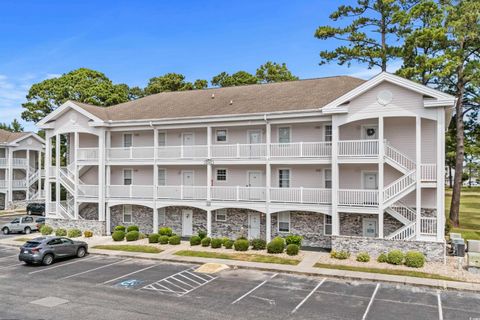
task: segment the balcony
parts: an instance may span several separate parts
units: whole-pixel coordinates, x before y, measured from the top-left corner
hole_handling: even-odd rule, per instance
[[[26,188],[27,184],[26,180],[24,179],[20,180],[13,180],[12,183],[12,187],[15,188]]]
[[[77,151],[77,157],[79,161],[94,161],[98,160],[99,154],[99,149],[97,148],[79,148]]]
[[[216,144],[211,146],[211,154],[212,158],[217,159],[265,159],[267,154],[266,149],[266,144],[260,143],[258,144],[231,144],[225,145],[221,144]]]
[[[290,203],[313,204],[324,204],[328,205],[331,204],[331,189],[307,188],[270,188],[270,198],[271,202],[280,203]]]
[[[373,158],[378,157],[379,149],[379,140],[343,140],[338,142],[338,156],[344,158]]]
[[[366,190],[344,189],[338,189],[338,206],[359,207],[378,207],[378,200],[379,190]]]
[[[8,164],[8,159],[6,158],[0,158],[0,167],[6,167]]]
[[[94,198],[98,197],[98,192],[99,188],[98,185],[89,185],[81,184],[79,185],[78,186],[78,195],[79,197],[88,198]]]
[[[6,189],[8,185],[6,180],[0,180],[0,189]]]
[[[12,165],[15,167],[27,167],[28,163],[26,158],[13,158],[12,161]]]
[[[270,147],[270,154],[271,158],[331,158],[331,142],[300,142],[298,143],[272,143]]]

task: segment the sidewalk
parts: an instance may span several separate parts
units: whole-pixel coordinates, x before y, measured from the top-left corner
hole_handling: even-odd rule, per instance
[[[297,266],[267,263],[263,263],[221,259],[211,258],[189,257],[177,256],[173,254],[180,250],[185,250],[190,248],[189,242],[184,242],[177,246],[170,246],[159,254],[93,249],[94,245],[105,244],[113,244],[110,237],[97,237],[99,238],[81,239],[88,241],[90,247],[89,252],[93,254],[113,256],[127,258],[133,258],[164,261],[179,263],[191,263],[195,264],[214,263],[224,264],[234,269],[238,268],[287,273],[312,276],[325,276],[329,277],[353,280],[378,281],[402,284],[425,286],[443,289],[448,289],[480,292],[480,284],[474,283],[439,280],[404,276],[400,276],[381,274],[318,268],[313,266],[318,260],[317,252],[304,251],[304,258]],[[0,244],[12,246],[21,246],[23,242],[12,240],[15,238],[0,239]],[[18,237],[27,238],[33,238],[40,235],[33,234],[28,236],[21,235]]]

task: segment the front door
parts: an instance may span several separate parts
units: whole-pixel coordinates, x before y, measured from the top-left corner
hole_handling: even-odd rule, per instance
[[[192,171],[182,171],[182,177],[183,193],[183,197],[186,198],[192,198],[193,196],[193,190],[192,186],[194,185],[194,172]]]
[[[189,209],[183,209],[182,212],[182,236],[191,236],[193,233],[193,210]]]
[[[248,174],[248,182],[247,187],[249,187],[248,194],[249,200],[261,200],[262,198],[263,192],[264,192],[262,188],[262,172],[260,171],[249,171]]]
[[[367,172],[365,173],[364,174],[364,189],[375,190],[379,189],[378,188],[378,186],[377,173],[373,172]]]
[[[260,238],[260,213],[254,212],[248,214],[248,235],[249,239],[255,239]]]
[[[183,145],[186,146],[193,145],[194,143],[194,138],[193,133],[183,133],[182,136],[183,136],[182,141]]]
[[[250,130],[248,133],[248,143],[251,144],[256,144],[261,143],[261,130]]]
[[[377,219],[365,218],[363,220],[363,236],[366,237],[377,237]]]

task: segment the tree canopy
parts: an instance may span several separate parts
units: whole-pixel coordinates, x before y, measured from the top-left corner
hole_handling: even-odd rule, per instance
[[[144,90],[146,95],[149,95],[163,92],[176,91],[181,91],[197,89],[205,89],[209,83],[205,80],[198,79],[193,83],[185,81],[185,76],[181,74],[175,73],[169,73],[158,77],[154,77],[150,79],[147,86]]]
[[[17,119],[14,119],[11,123],[11,124],[4,123],[0,123],[0,129],[1,129],[12,132],[23,132],[24,130],[24,128]]]

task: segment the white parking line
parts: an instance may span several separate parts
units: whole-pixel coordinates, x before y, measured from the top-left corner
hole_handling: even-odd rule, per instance
[[[362,318],[362,320],[365,320],[369,311],[370,308],[373,302],[377,292],[380,286],[380,283],[378,283],[373,293],[368,305]]]
[[[294,313],[303,305],[316,290],[323,284],[326,279],[327,278],[323,278],[307,296],[293,309],[291,313],[293,314]]]
[[[232,304],[234,304],[238,302],[256,290],[266,283],[269,279],[268,279],[266,280],[265,280],[261,283],[243,295],[231,303]],[[278,273],[276,273],[269,278],[271,279],[275,278],[274,277],[278,275]]]
[[[56,265],[38,270],[27,273],[29,274],[33,274],[41,272],[46,271],[53,269],[58,268],[76,263],[81,262],[88,261],[97,258],[99,258],[95,256],[93,257],[76,260],[71,262],[58,265]]]
[[[157,266],[157,264],[153,264],[153,265],[140,269],[135,271],[118,277],[113,279],[108,280],[104,282],[103,283],[103,284],[107,284],[123,278],[140,272],[150,269],[156,266]]]
[[[131,258],[128,258],[128,259],[117,261],[116,262],[94,268],[81,272],[70,275],[59,279],[60,280],[68,279],[79,275],[85,274],[90,272],[108,267],[114,265],[125,262],[131,260]]]
[[[443,320],[443,310],[442,308],[441,295],[439,291],[437,294],[438,310],[439,320]]]
[[[1,270],[17,266],[23,265],[23,263],[19,263],[17,264],[16,264],[5,266],[0,267],[0,271]]]

